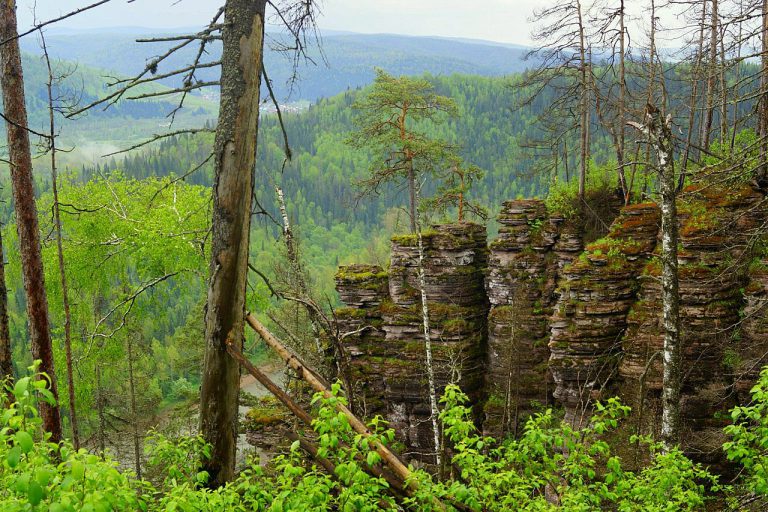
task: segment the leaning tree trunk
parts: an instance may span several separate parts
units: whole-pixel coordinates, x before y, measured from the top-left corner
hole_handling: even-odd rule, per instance
[[[663,117],[660,111],[649,104],[647,108],[646,125],[631,124],[642,131],[647,137],[657,156],[661,210],[661,225],[662,247],[661,252],[662,274],[662,300],[664,339],[663,350],[663,380],[661,437],[664,445],[667,449],[680,443],[680,401],[682,381],[678,269],[677,247],[678,243],[678,231],[676,201],[677,188],[675,178],[673,154],[673,141],[671,127],[671,116]]]
[[[201,393],[200,420],[202,436],[212,445],[212,455],[203,467],[210,474],[209,487],[219,487],[234,477],[237,435],[239,376],[239,363],[227,354],[227,341],[242,347],[253,181],[259,108],[259,93],[263,54],[264,21],[266,0],[227,0],[225,7],[225,25],[222,31],[223,44],[220,109],[214,147],[215,155],[215,175],[213,190],[212,249],[206,315],[206,345]]]
[[[8,41],[0,46],[0,80],[6,124],[11,177],[24,287],[26,295],[31,349],[33,358],[41,360],[40,371],[46,373],[50,380],[50,391],[58,402],[58,397],[47,302],[44,280],[43,265],[33,182],[31,155],[21,61],[18,40],[15,0],[3,0],[0,4],[0,41]],[[51,434],[51,442],[58,443],[62,439],[59,405],[40,402],[40,412],[44,429]]]

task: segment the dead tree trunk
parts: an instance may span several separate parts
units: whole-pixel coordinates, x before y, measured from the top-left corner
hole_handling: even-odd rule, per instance
[[[706,95],[705,99],[706,105],[705,117],[701,129],[700,147],[705,151],[709,146],[715,102],[715,82],[717,74],[718,58],[718,0],[711,0],[710,40],[706,88]]]
[[[671,116],[664,117],[658,109],[649,104],[647,107],[645,125],[631,124],[642,131],[656,152],[660,194],[662,248],[661,252],[662,272],[662,299],[664,338],[663,355],[663,381],[661,438],[667,449],[680,443],[680,436],[681,354],[678,271],[677,247],[678,243],[678,231],[676,201],[677,191],[674,168]]]
[[[589,86],[587,78],[586,48],[585,37],[585,32],[582,11],[581,2],[577,0],[576,4],[578,11],[578,21],[580,68],[581,91],[580,110],[580,170],[578,187],[578,191],[580,210],[584,208],[587,167],[588,165],[589,137]]]
[[[218,487],[234,478],[237,436],[239,364],[226,353],[228,340],[240,348],[243,342],[244,313],[254,170],[259,108],[259,94],[263,55],[264,20],[266,0],[227,0],[225,7],[225,25],[222,31],[223,45],[220,110],[214,146],[215,158],[215,175],[213,190],[212,249],[206,313],[206,345],[201,393],[200,419],[202,436],[213,446],[212,455],[204,468],[210,475],[209,486]]]
[[[697,107],[697,88],[699,80],[700,70],[704,45],[704,41],[706,18],[706,1],[702,5],[702,11],[698,41],[698,46],[692,71],[692,79],[689,109],[688,128],[685,146],[680,165],[680,175],[679,179],[678,190],[682,189],[684,185],[688,162],[693,141],[693,134],[695,123]]]
[[[21,61],[18,40],[15,0],[0,1],[0,41],[8,41],[0,46],[0,80],[6,124],[11,177],[16,216],[24,286],[26,296],[32,358],[41,360],[40,370],[48,375],[50,382],[50,390],[58,403],[58,395],[50,329],[47,298],[45,289],[37,211],[35,200],[30,146]],[[57,404],[41,402],[39,407],[44,429],[51,434],[50,441],[56,443],[62,440],[60,411]]]
[[[8,296],[5,275],[5,263],[2,236],[0,232],[0,379],[6,378],[13,379],[13,367],[8,312]]]
[[[624,197],[624,204],[629,206],[631,193],[627,183],[625,169],[626,125],[626,93],[627,89],[626,76],[626,45],[625,6],[624,0],[621,0],[620,4],[619,21],[619,82],[619,126],[617,154],[617,166],[620,186]]]
[[[129,378],[129,384],[131,407],[132,424],[133,430],[132,434],[133,438],[136,476],[140,480],[142,479],[141,456],[141,441],[138,422],[139,418],[137,409],[136,396],[133,362],[133,339],[130,333],[127,340],[127,351]]]
[[[768,0],[763,0],[762,5],[762,14],[761,37],[762,44],[761,61],[760,86],[760,95],[758,120],[760,147],[760,165],[757,174],[757,179],[758,183],[763,184],[768,180]]]
[[[71,317],[68,286],[66,276],[62,236],[62,229],[58,191],[57,160],[57,155],[53,90],[54,77],[44,35],[41,34],[42,46],[48,74],[47,88],[49,119],[49,147],[51,162],[51,177],[52,183],[54,224],[56,236],[57,251],[64,317],[64,339],[66,362],[66,371],[68,390],[69,410],[73,445],[77,451],[80,447],[79,431],[76,411],[72,355],[71,330]]]

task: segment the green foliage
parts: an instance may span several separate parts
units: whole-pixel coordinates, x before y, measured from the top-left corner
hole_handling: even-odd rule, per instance
[[[445,434],[452,445],[454,476],[440,482],[421,470],[412,472],[419,489],[406,499],[392,493],[386,481],[370,475],[368,468],[381,462],[373,443],[392,444],[394,434],[379,417],[370,422],[371,438],[357,434],[336,407],[347,403],[337,382],[328,397],[319,394],[314,397],[315,417],[311,428],[320,455],[336,467],[332,476],[306,460],[297,441],[286,454],[277,456],[265,469],[252,462],[233,482],[214,491],[201,487],[208,475],[199,469],[211,450],[200,438],[169,438],[152,433],[148,451],[154,473],[163,476],[158,488],[117,470],[111,461],[73,450],[66,441],[59,447],[47,442],[36,409],[37,400],[52,400],[43,380],[21,378],[10,390],[14,403],[5,402],[0,421],[0,503],[3,511],[49,510],[240,511],[316,511],[437,510],[441,502],[446,510],[551,510],[586,511],[606,509],[625,511],[701,510],[705,502],[705,486],[719,489],[714,478],[675,449],[662,453],[659,445],[644,439],[632,440],[647,446],[651,464],[636,472],[625,470],[605,439],[630,410],[615,399],[599,405],[589,427],[578,431],[560,422],[550,410],[530,418],[520,439],[501,442],[478,435],[466,397],[456,386],[449,386],[441,400],[444,407],[441,416]]]
[[[748,405],[735,407],[731,412],[733,423],[724,429],[731,440],[722,445],[729,460],[739,463],[744,469],[742,476],[742,484],[747,492],[763,498],[763,503],[768,495],[768,455],[766,455],[766,446],[768,446],[768,367],[762,369],[758,383],[751,389],[752,403]]]
[[[162,483],[162,489],[166,492],[181,483],[190,482],[197,484],[204,484],[208,479],[208,473],[200,470],[201,462],[210,458],[211,446],[205,443],[202,437],[177,436],[173,438],[169,438],[157,432],[150,432],[147,438],[146,449],[150,469],[156,474],[163,476]]]
[[[491,438],[480,436],[471,420],[471,409],[466,406],[467,398],[456,386],[449,386],[441,401],[446,405],[441,415],[447,437],[451,440],[455,452],[453,462],[460,472],[460,479],[437,483],[429,490],[438,496],[453,496],[473,510],[556,510],[553,500],[566,510],[597,510],[606,508],[620,510],[697,510],[703,507],[705,499],[704,481],[714,485],[715,480],[704,469],[688,460],[678,449],[662,453],[658,444],[648,443],[652,463],[638,472],[623,470],[620,459],[613,454],[605,438],[629,412],[629,408],[612,399],[596,406],[596,412],[587,428],[576,430],[558,420],[550,409],[530,418],[521,437],[500,443]]]
[[[85,438],[98,428],[98,407],[103,407],[104,417],[118,417],[142,424],[151,418],[162,405],[197,395],[203,340],[202,308],[208,259],[205,242],[209,224],[209,189],[175,181],[171,177],[136,180],[114,173],[80,184],[71,176],[63,177],[59,187],[62,206],[63,242],[72,318],[73,359],[77,362],[75,403],[80,414],[80,431]],[[53,337],[58,349],[63,344],[64,316],[57,249],[52,237],[47,237],[42,246]],[[23,296],[16,292],[9,297],[14,357],[17,368],[29,360]],[[6,274],[10,290],[22,290],[20,265],[14,225],[5,226]],[[133,344],[133,368],[136,381],[138,417],[134,418],[131,412],[126,349],[128,341]],[[53,199],[51,193],[44,193],[38,203],[41,212],[51,211]],[[40,215],[42,233],[51,233],[54,228],[50,215]],[[56,364],[62,376],[66,366],[63,350],[55,350]],[[68,396],[67,379],[59,378],[61,396]],[[101,381],[94,378],[97,366],[101,373]]]
[[[549,211],[559,213],[567,218],[575,216],[579,214],[578,193],[578,180],[573,179],[569,181],[561,180],[550,186],[545,200]],[[614,195],[617,188],[617,182],[615,170],[615,164],[609,163],[602,165],[596,165],[593,160],[588,167],[586,181],[586,195],[605,198],[609,198]],[[639,180],[635,184],[633,195],[637,195],[640,190]]]
[[[83,512],[135,510],[147,510],[148,503],[142,496],[146,486],[134,480],[131,474],[119,472],[115,464],[108,460],[104,460],[83,450],[77,451],[66,441],[59,445],[48,442],[49,434],[43,432],[36,405],[41,400],[54,404],[53,398],[46,388],[45,376],[35,377],[36,364],[31,367],[28,375],[19,379],[13,386],[5,386],[12,399],[5,392],[0,397],[0,479],[0,509],[8,512],[40,510],[55,512]]]

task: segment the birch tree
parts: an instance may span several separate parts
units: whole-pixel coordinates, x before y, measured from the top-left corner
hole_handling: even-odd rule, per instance
[[[677,189],[674,165],[671,115],[666,115],[649,103],[646,109],[644,124],[629,122],[644,135],[656,154],[656,169],[658,177],[661,212],[661,228],[662,300],[664,340],[663,345],[663,380],[661,438],[667,449],[680,443],[680,403],[682,382],[678,268],[677,246],[679,238],[676,199]]]

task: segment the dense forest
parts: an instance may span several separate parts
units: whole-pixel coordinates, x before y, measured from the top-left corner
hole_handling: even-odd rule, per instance
[[[0,82],[4,141],[0,154],[0,496],[1,510],[676,510],[763,510],[768,502],[765,446],[768,441],[768,230],[768,3],[761,1],[692,0],[685,2],[540,2],[530,21],[534,47],[449,38],[320,33],[320,5],[312,1],[227,0],[191,32],[128,30],[48,34],[49,25],[110,6],[97,2],[23,31],[14,0],[0,5]]]

